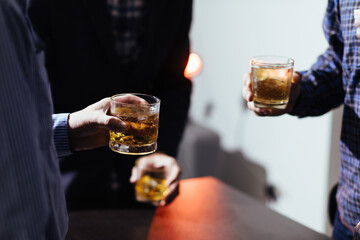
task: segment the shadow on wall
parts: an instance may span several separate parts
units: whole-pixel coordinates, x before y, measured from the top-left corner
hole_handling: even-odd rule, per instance
[[[191,121],[189,121],[186,127],[183,139],[180,145],[179,153],[177,158],[182,170],[182,179],[206,176],[214,176],[254,198],[264,202],[276,200],[276,189],[272,186],[268,185],[266,175],[266,170],[261,166],[248,159],[239,151],[229,152],[220,148],[220,138],[217,133],[210,130]]]

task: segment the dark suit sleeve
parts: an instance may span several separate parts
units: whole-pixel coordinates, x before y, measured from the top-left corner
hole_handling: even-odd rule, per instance
[[[191,94],[192,85],[189,79],[184,77],[184,70],[188,61],[189,51],[189,33],[192,15],[192,0],[187,0],[183,10],[182,19],[178,19],[181,21],[181,26],[179,29],[175,44],[170,52],[161,72],[160,81],[157,87],[159,91],[157,95],[161,98],[161,102],[159,136],[159,150],[163,151],[169,155],[176,157],[177,151],[187,120]]]

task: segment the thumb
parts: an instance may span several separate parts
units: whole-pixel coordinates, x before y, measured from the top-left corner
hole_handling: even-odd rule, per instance
[[[135,183],[138,179],[139,178],[137,168],[136,166],[132,168],[132,171],[130,179],[129,178],[130,183]]]
[[[104,115],[103,118],[103,124],[99,123],[104,127],[110,130],[117,132],[121,132],[125,130],[126,128],[126,123],[119,119],[119,118],[112,116]]]

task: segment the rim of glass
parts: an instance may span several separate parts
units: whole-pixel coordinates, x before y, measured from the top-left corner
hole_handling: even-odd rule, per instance
[[[141,96],[151,98],[155,100],[155,102],[153,103],[147,103],[149,104],[145,106],[153,106],[159,104],[160,104],[161,100],[157,97],[152,95],[140,93],[120,93],[122,94],[117,94],[110,97],[110,100],[111,102],[120,103],[124,105],[134,106],[135,105],[140,105],[137,103],[127,103],[117,102],[115,99],[116,97],[128,95],[133,95],[141,97]],[[144,99],[143,97],[143,99],[147,101],[147,99]]]
[[[251,58],[250,62],[252,66],[260,66],[283,67],[293,67],[294,65],[294,59],[290,57],[285,56],[269,55],[258,55]]]

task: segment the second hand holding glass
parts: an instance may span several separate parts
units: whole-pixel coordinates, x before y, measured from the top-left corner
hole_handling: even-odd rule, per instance
[[[167,180],[171,172],[173,165],[172,161],[168,159],[160,156],[156,158],[146,158],[146,162],[144,158],[139,158],[136,162],[136,175],[138,179],[136,182],[135,187],[136,200],[140,202],[147,203],[157,206],[161,204],[165,199],[168,195],[170,191],[169,186]]]

